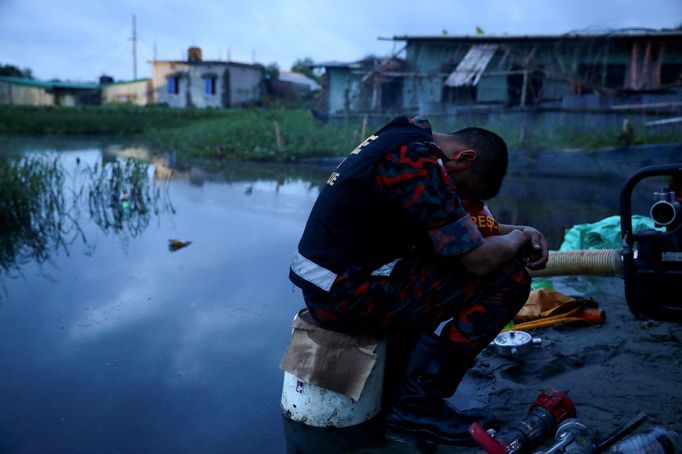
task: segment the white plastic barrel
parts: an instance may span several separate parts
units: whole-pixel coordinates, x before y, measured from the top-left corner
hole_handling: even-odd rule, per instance
[[[386,353],[386,343],[382,339],[376,349],[377,360],[366,382],[359,399],[355,402],[351,397],[321,387],[316,385],[304,382],[292,374],[285,371],[284,375],[281,407],[284,415],[288,418],[310,426],[321,427],[346,427],[356,425],[369,420],[378,414],[381,409],[381,404]]]

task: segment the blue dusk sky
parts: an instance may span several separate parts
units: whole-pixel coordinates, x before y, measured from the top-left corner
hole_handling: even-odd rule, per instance
[[[353,61],[369,54],[388,55],[398,43],[376,40],[379,36],[440,34],[444,31],[451,35],[473,35],[478,25],[489,35],[561,34],[568,32],[591,32],[625,28],[672,28],[682,24],[682,0],[617,1],[579,0],[566,1],[546,0],[423,0],[419,1],[377,0],[312,1],[294,0],[209,1],[149,0],[0,0],[0,63],[32,69],[36,78],[82,81],[96,80],[101,74],[111,75],[117,80],[132,79],[132,15],[136,15],[138,40],[138,77],[149,77],[155,50],[157,59],[184,59],[189,45],[202,47],[204,59],[228,59],[244,62],[278,63],[281,69],[288,69],[297,58],[310,57],[316,61]]]

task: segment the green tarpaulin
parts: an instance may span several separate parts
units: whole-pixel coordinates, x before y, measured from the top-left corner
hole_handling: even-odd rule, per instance
[[[563,242],[559,250],[562,251],[592,249],[618,249],[622,248],[620,220],[620,216],[612,216],[594,223],[576,225],[566,231]],[[636,233],[645,230],[654,229],[654,222],[648,217],[636,215],[632,217],[633,231]]]

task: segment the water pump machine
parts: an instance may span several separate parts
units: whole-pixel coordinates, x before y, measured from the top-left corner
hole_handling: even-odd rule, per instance
[[[620,201],[621,230],[623,249],[622,254],[626,301],[633,314],[642,318],[682,322],[682,163],[644,167],[634,173],[625,183],[621,192]],[[632,225],[632,193],[637,184],[648,177],[669,176],[668,186],[654,193],[654,201],[650,209],[650,215],[659,229],[634,233]]]

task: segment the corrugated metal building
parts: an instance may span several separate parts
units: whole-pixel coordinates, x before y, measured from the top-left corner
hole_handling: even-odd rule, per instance
[[[387,59],[382,59],[375,57],[369,57],[355,62],[345,63],[336,61],[320,63],[312,66],[314,68],[325,68],[322,78],[322,110],[330,114],[346,114],[356,112],[388,112],[402,109],[402,97],[405,60],[395,57]],[[401,76],[392,76],[395,72]]]
[[[96,84],[87,84],[63,82],[56,82],[42,81],[18,77],[0,76],[0,104],[25,105],[33,105],[37,106],[46,105],[67,106],[96,105],[100,104],[100,86]]]
[[[616,102],[677,102],[682,101],[682,31],[620,30],[606,33],[529,36],[397,36],[388,40],[406,43],[403,49],[388,59],[373,59],[344,64],[336,62],[317,65],[325,68],[324,97],[328,114],[360,112],[419,111],[432,113],[456,111],[464,106],[486,106],[512,108],[542,107],[576,109],[598,109],[607,107]]]
[[[197,48],[189,48],[187,61],[170,60],[158,60],[152,61],[152,81],[154,102],[168,105],[172,107],[237,107],[260,102],[262,90],[263,71],[261,66],[229,61],[203,61],[201,57],[201,50]]]

